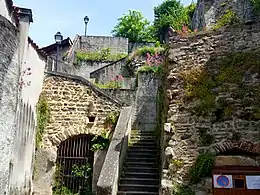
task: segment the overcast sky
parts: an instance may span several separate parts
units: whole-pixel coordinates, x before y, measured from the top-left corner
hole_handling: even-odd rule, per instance
[[[89,16],[90,20],[87,34],[92,35],[110,35],[111,31],[118,21],[116,20],[130,9],[141,11],[145,17],[152,21],[153,19],[153,7],[163,2],[163,0],[109,0],[111,1],[103,0],[53,0],[14,0],[15,5],[32,9],[34,22],[31,24],[30,33],[31,38],[41,47],[54,43],[54,34],[59,30],[65,38],[69,37],[73,40],[76,34],[80,35],[84,34],[84,24],[83,19],[85,15]],[[181,2],[186,5],[190,3],[193,0],[182,0]]]

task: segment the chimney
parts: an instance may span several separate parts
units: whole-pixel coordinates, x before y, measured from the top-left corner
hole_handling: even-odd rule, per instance
[[[24,63],[25,58],[24,57],[26,54],[26,52],[28,44],[28,38],[30,23],[33,22],[32,14],[32,10],[31,9],[16,7],[15,9],[18,15],[19,19],[19,23],[20,39],[20,45],[19,50],[20,48],[19,57],[19,61],[21,69]]]

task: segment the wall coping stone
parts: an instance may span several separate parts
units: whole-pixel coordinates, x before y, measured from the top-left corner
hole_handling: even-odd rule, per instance
[[[125,104],[124,103],[117,99],[116,99],[108,94],[108,93],[97,87],[89,81],[85,79],[82,77],[74,75],[70,75],[70,74],[51,71],[46,71],[45,73],[49,76],[54,76],[66,78],[77,81],[81,82],[89,87],[94,91],[106,97],[112,102],[116,104],[121,107]]]
[[[127,147],[124,148],[124,145],[126,145],[128,138],[127,134],[130,128],[129,124],[131,123],[131,107],[124,107],[121,112],[118,121],[114,134],[108,149],[105,161],[103,165],[97,185],[97,195],[116,195],[117,193],[118,180],[120,176],[120,166],[124,159],[122,157]]]

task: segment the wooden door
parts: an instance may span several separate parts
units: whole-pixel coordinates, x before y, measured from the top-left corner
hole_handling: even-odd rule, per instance
[[[213,186],[213,194],[216,195],[260,195],[260,189],[253,190],[251,189],[247,189],[246,178],[246,176],[250,175],[254,176],[255,175],[260,175],[260,168],[258,167],[218,167],[213,170],[213,175],[215,174],[228,175],[232,175],[232,188],[227,189],[221,188],[214,188],[214,183]]]

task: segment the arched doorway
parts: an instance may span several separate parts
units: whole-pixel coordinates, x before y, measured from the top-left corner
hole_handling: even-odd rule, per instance
[[[60,144],[58,148],[56,166],[55,181],[55,185],[54,190],[55,194],[70,193],[75,193],[82,192],[91,191],[92,181],[92,174],[94,157],[94,153],[91,149],[92,144],[91,143],[92,138],[93,140],[93,135],[87,135],[83,134],[81,135],[74,136],[64,141]]]

